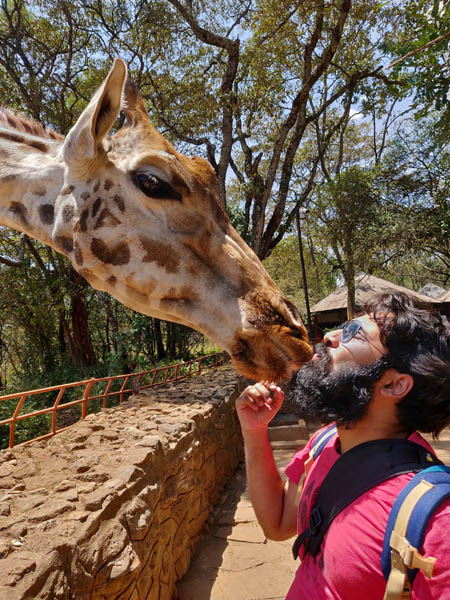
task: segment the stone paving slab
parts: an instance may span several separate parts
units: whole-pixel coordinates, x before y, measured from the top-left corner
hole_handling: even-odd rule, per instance
[[[177,585],[177,594],[173,600],[284,600],[298,564],[292,559],[291,550],[293,539],[282,542],[273,542],[265,538],[257,523],[249,498],[246,486],[244,465],[241,463],[223,498],[223,504],[216,508],[214,517],[210,519],[210,528],[199,543],[188,571]],[[282,439],[272,442],[276,464],[280,471],[288,464],[294,452],[305,444],[307,440],[297,440],[294,445],[289,435],[289,442],[284,444]],[[432,436],[425,436],[435,449],[443,462],[450,465],[450,427],[441,434],[439,441],[433,441]]]

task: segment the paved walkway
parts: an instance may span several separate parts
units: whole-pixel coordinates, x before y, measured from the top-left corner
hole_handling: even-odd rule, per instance
[[[178,600],[283,600],[293,578],[296,566],[291,554],[292,540],[281,542],[273,542],[265,538],[256,521],[246,488],[245,471],[242,464],[227,488],[209,521],[209,530],[197,545],[197,549],[187,573],[177,585],[178,596],[173,596]],[[272,442],[276,463],[280,469],[286,466],[294,452],[306,442],[307,434],[304,428],[291,428],[283,427],[272,433],[274,437],[287,439]],[[443,433],[439,442],[432,442],[440,457],[445,463],[450,464],[450,428]]]

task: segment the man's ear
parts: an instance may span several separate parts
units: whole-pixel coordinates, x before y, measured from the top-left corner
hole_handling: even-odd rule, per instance
[[[69,132],[64,142],[63,149],[64,161],[71,166],[82,170],[84,164],[96,158],[99,145],[114,123],[121,108],[122,94],[127,74],[126,64],[120,59],[116,59],[109,73],[104,81],[80,116],[77,122]]]
[[[414,380],[412,376],[405,373],[401,373],[395,369],[388,369],[383,375],[377,383],[377,390],[380,396],[386,399],[389,398],[398,401],[408,394],[414,384]]]

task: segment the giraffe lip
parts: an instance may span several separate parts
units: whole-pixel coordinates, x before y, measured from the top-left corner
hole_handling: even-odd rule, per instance
[[[274,346],[277,350],[281,358],[284,359],[285,365],[285,370],[289,371],[292,370],[296,370],[296,367],[293,365],[300,365],[299,361],[295,361],[273,336],[268,336]]]

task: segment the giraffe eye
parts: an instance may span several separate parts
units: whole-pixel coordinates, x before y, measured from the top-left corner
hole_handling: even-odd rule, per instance
[[[140,171],[134,174],[133,179],[136,186],[145,194],[149,197],[159,199],[159,198],[170,199],[181,201],[181,196],[169,183],[152,173]]]

